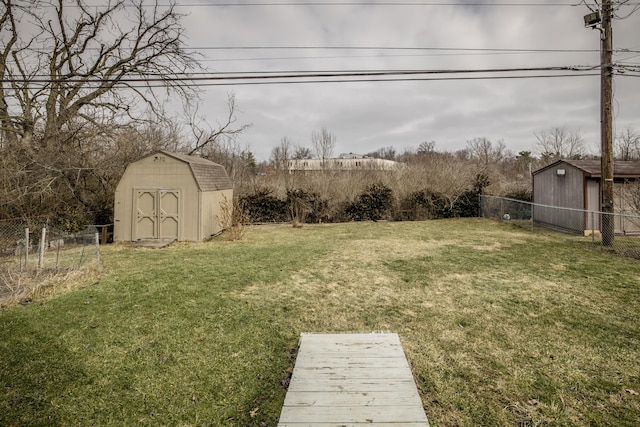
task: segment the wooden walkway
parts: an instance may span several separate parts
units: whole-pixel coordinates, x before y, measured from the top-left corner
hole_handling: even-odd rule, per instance
[[[393,333],[370,333],[366,334],[302,334],[297,359],[280,418],[278,427],[323,426],[358,426],[362,425],[380,427],[402,426],[415,427],[429,427],[428,422],[410,369],[397,334]]]

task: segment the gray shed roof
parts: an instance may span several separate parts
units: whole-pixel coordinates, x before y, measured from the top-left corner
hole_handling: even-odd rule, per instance
[[[557,166],[562,163],[570,165],[584,172],[587,176],[595,178],[601,177],[601,161],[599,160],[559,160],[545,167],[533,172],[534,175],[549,168]],[[640,161],[614,161],[614,178],[640,178]]]
[[[233,185],[224,167],[221,165],[200,157],[164,151],[160,152],[168,156],[184,162],[188,164],[200,191],[214,191],[232,189]]]

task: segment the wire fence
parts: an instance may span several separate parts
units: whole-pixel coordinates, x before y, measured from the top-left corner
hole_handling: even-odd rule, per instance
[[[567,208],[538,204],[507,198],[482,195],[480,202],[480,213],[481,217],[513,222],[532,229],[536,226],[571,234],[616,253],[633,258],[640,259],[640,213],[606,213],[602,212]],[[606,221],[613,222],[613,227],[601,227]],[[609,230],[614,229],[613,233],[603,235],[602,229]]]
[[[46,277],[94,268],[100,271],[100,251],[98,229],[94,226],[88,226],[82,231],[73,233],[65,232],[45,224],[29,223],[21,221],[0,221],[0,298],[13,294],[25,293],[28,288],[32,290],[37,288],[36,284]]]

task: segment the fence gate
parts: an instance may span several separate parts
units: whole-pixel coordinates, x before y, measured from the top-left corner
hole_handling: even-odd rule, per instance
[[[179,235],[181,215],[180,211],[181,199],[181,190],[157,189],[137,189],[135,193],[136,216],[133,223],[133,240],[140,240],[155,239],[170,240],[179,239]]]

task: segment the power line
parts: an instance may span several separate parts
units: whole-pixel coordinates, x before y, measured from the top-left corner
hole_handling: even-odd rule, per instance
[[[520,48],[464,48],[442,47],[408,47],[386,46],[190,46],[185,49],[196,51],[272,51],[276,50],[285,51],[369,51],[427,52],[430,54],[410,55],[369,55],[291,56],[236,58],[213,58],[203,60],[210,62],[256,61],[263,60],[295,60],[318,59],[365,58],[369,58],[433,56],[468,56],[491,55],[555,54],[562,54],[599,53],[599,49],[542,49]],[[633,52],[627,49],[620,49],[626,53]]]
[[[582,53],[599,52],[599,49],[539,49],[505,48],[462,48],[440,47],[404,47],[382,46],[291,46],[189,46],[184,48],[191,50],[236,50],[240,51],[247,50],[341,50],[366,50],[413,51],[435,51],[458,52],[471,52],[512,53]]]
[[[255,74],[247,73],[228,73],[223,75],[172,77],[173,78],[153,77],[129,78],[115,81],[101,80],[97,79],[89,81],[69,79],[65,80],[45,79],[36,79],[29,81],[17,79],[13,80],[7,79],[1,81],[15,84],[24,83],[44,86],[55,83],[83,83],[84,88],[98,88],[101,84],[108,83],[133,89],[140,88],[164,88],[168,85],[185,88],[192,87],[231,86],[289,84],[387,82],[477,80],[519,79],[572,77],[579,76],[596,76],[600,74],[588,72],[599,67],[545,67],[543,68],[527,68],[472,70],[415,70],[340,72],[305,72],[274,74],[266,73]],[[494,74],[483,76],[441,76],[449,74]],[[561,74],[535,74],[521,75],[533,72],[564,72]],[[499,75],[503,73],[509,73],[509,75]]]
[[[229,2],[215,3],[202,3],[198,2],[184,3],[143,3],[142,7],[148,8],[157,7],[194,8],[225,8],[248,7],[343,7],[347,6],[404,7],[503,7],[526,8],[560,8],[567,7],[571,8],[583,5],[587,6],[590,10],[595,11],[600,5],[596,2],[589,3],[584,0],[579,3],[572,1],[566,3],[516,2],[499,2],[467,1],[462,3],[449,1],[445,2],[441,1],[388,2],[354,1],[320,1],[306,2],[294,1],[286,2],[278,1],[233,3]],[[624,16],[614,16],[618,19],[626,19],[640,8],[640,2],[623,2],[617,7],[626,6],[634,6],[633,10]],[[102,8],[107,7],[103,4],[86,4],[85,7]],[[65,4],[64,8],[80,8],[74,4]],[[121,7],[127,8],[138,7],[133,4],[125,4]],[[39,7],[53,8],[57,6],[52,4],[46,4]]]
[[[311,51],[398,51],[438,52],[438,53],[419,56],[444,56],[509,55],[518,54],[571,53],[599,53],[599,49],[545,49],[523,48],[465,48],[443,47],[411,47],[389,46],[299,46],[259,46],[181,46],[186,51],[258,51],[262,50],[267,51],[281,50],[300,51],[306,50]],[[274,57],[226,59],[219,60],[254,60],[299,59],[351,58],[355,55],[346,56],[315,56],[293,57]],[[640,51],[623,48],[618,48],[613,53],[640,53]],[[51,50],[37,49],[28,49],[31,54],[49,54]],[[406,56],[410,55],[382,55],[366,56],[362,55],[357,57],[385,57]],[[99,47],[84,47],[88,51],[98,51]]]
[[[222,79],[215,82],[209,82],[185,83],[180,85],[181,87],[198,88],[203,87],[226,86],[244,86],[275,85],[306,84],[350,83],[385,82],[452,81],[479,80],[501,80],[524,79],[553,78],[580,77],[597,76],[601,74],[595,73],[583,73],[585,74],[573,75],[565,74],[543,75],[509,76],[485,76],[463,77],[412,77],[390,78],[363,78],[320,80],[322,79],[302,80],[269,80],[270,76],[264,76],[262,80],[241,81],[225,81]],[[120,85],[129,88],[166,88],[165,85],[154,83],[141,85],[141,82],[128,83],[121,82]],[[309,76],[298,76],[306,79]]]
[[[563,7],[572,7],[581,6],[573,1],[565,3],[517,2],[484,2],[480,1],[452,2],[433,1],[429,2],[422,1],[406,2],[382,2],[360,1],[339,1],[331,2],[325,1],[303,2],[296,1],[286,2],[266,1],[268,2],[222,3],[177,3],[176,6],[181,7],[254,7],[287,6],[375,6],[410,7],[415,6],[438,7],[444,6],[467,7],[548,7],[554,8]],[[596,7],[598,3],[592,3],[582,2],[587,6]],[[640,3],[624,3],[625,6],[638,6]],[[161,4],[158,6],[169,6],[169,4]]]
[[[188,87],[237,86],[260,85],[277,85],[300,84],[347,83],[387,82],[403,82],[436,81],[454,81],[477,80],[498,80],[521,79],[552,78],[574,77],[599,76],[599,73],[584,73],[586,74],[574,75],[561,74],[555,75],[539,75],[517,76],[492,76],[458,77],[428,77],[406,78],[394,78],[356,79],[343,79],[321,80],[301,80],[279,81],[261,81],[229,82],[201,83]],[[165,87],[160,85],[156,86],[143,86],[146,87]]]
[[[271,56],[249,57],[241,57],[233,58],[229,57],[219,58],[212,58],[200,59],[199,62],[204,63],[242,62],[269,61],[293,61],[325,59],[355,59],[374,58],[378,59],[391,58],[399,59],[412,58],[454,57],[460,57],[504,55],[523,55],[528,53],[509,52],[499,53],[483,53],[445,53],[423,54],[389,55],[337,55],[315,56]],[[617,54],[635,52],[637,51],[626,51],[614,52]],[[640,55],[635,55],[629,58],[634,58]]]
[[[616,19],[621,20],[627,19],[628,18],[632,15],[638,10],[640,9],[640,3],[635,3],[637,2],[632,3],[628,0],[624,0],[619,3],[617,7],[614,8],[613,15]],[[623,16],[617,14],[617,10],[618,10],[623,6],[633,6],[633,9],[625,15]]]
[[[251,2],[235,3],[230,2],[204,3],[200,2],[176,3],[174,7],[211,7],[215,8],[226,7],[272,7],[295,6],[299,7],[310,6],[316,7],[321,6],[366,6],[389,7],[440,7],[444,6],[467,7],[547,7],[555,8],[560,7],[575,7],[580,5],[572,1],[564,3],[522,2],[501,2],[493,1],[489,2],[477,1],[468,1],[463,3],[448,1],[415,1],[411,2],[403,1],[394,2],[384,1],[379,2],[365,1],[312,1],[308,2],[292,1],[287,2],[281,1],[267,1],[263,2],[249,1]],[[158,3],[157,6],[164,7],[171,7],[172,3]],[[88,7],[104,7],[104,4],[89,4]],[[156,7],[155,3],[145,4],[142,7]],[[76,5],[65,5],[65,7],[79,7]],[[591,3],[591,6],[596,7],[597,3]],[[633,5],[638,3],[632,3],[628,5]],[[132,5],[127,5],[127,7],[132,7]]]
[[[334,55],[312,56],[272,56],[232,58],[213,58],[201,59],[200,62],[233,62],[256,61],[282,61],[297,60],[320,59],[352,59],[375,58],[424,58],[458,56],[479,56],[502,55],[516,55],[529,54],[526,52],[498,52],[494,53],[486,52],[478,52],[476,53],[443,53],[421,54],[409,54],[355,55]]]
[[[76,76],[65,78],[16,78],[0,80],[0,83],[25,83],[42,84],[65,83],[110,83],[119,82],[126,83],[131,82],[135,83],[142,82],[190,82],[208,80],[242,80],[265,79],[294,79],[304,77],[324,78],[343,77],[392,76],[426,75],[431,74],[458,74],[481,73],[514,73],[552,71],[579,72],[592,71],[600,66],[552,66],[550,67],[503,68],[469,70],[471,69],[451,70],[336,70],[314,71],[275,71],[253,72],[203,73],[178,73],[174,76],[168,77],[158,74],[152,75],[158,77],[130,77],[119,79],[102,79],[98,77],[88,80],[91,76]]]

